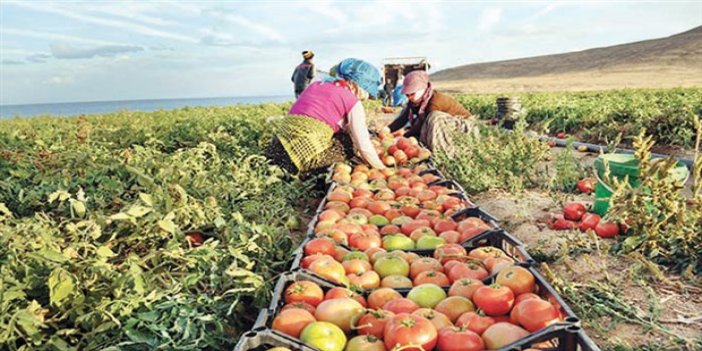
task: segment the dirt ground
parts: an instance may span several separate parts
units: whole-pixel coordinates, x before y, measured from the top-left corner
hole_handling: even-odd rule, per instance
[[[594,196],[551,193],[538,190],[529,190],[518,195],[502,191],[490,191],[473,196],[474,201],[481,207],[499,219],[502,227],[526,244],[528,250],[541,265],[540,270],[557,286],[564,282],[575,288],[602,285],[616,287],[614,293],[624,306],[629,307],[644,319],[657,319],[660,329],[633,322],[623,322],[612,324],[612,319],[604,316],[593,320],[584,320],[583,325],[586,331],[600,347],[610,349],[620,345],[636,350],[646,345],[656,345],[664,349],[682,347],[673,343],[675,337],[692,341],[702,339],[702,286],[690,286],[677,276],[648,266],[647,262],[635,256],[616,256],[607,253],[612,241],[577,231],[553,231],[543,221],[551,213],[559,213],[565,202],[576,201],[591,204]],[[597,155],[574,151],[575,156],[586,166],[591,166]],[[553,148],[553,153],[566,152],[565,148]],[[696,346],[688,346],[692,351]],[[585,309],[589,306],[576,306]]]

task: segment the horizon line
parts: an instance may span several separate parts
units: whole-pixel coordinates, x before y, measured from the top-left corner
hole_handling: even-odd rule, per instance
[[[278,95],[257,95],[235,96],[222,96],[200,97],[190,97],[168,98],[156,98],[134,99],[103,100],[72,101],[43,102],[27,103],[0,104],[0,107],[15,106],[42,105],[57,104],[87,103],[121,102],[126,101],[147,101],[170,100],[199,99],[215,99],[238,98],[254,98],[277,97],[287,97],[294,98],[294,95],[280,94]]]

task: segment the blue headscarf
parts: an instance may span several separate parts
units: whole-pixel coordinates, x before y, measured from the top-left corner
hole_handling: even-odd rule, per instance
[[[402,93],[402,89],[403,85],[401,84],[394,88],[393,93],[393,106],[397,107],[398,106],[404,105],[408,100],[407,96],[403,94]]]
[[[335,70],[335,77],[355,82],[360,87],[369,93],[369,95],[375,98],[377,97],[379,88],[382,82],[379,70],[369,63],[359,59],[349,58],[340,62],[338,65],[334,66]]]

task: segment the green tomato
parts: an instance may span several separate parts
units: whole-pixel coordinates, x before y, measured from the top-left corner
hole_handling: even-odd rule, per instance
[[[441,245],[445,244],[445,239],[440,237],[435,237],[427,235],[425,235],[418,239],[416,245],[417,249],[434,249]]]
[[[342,262],[344,261],[356,259],[360,259],[362,260],[369,261],[368,257],[365,253],[358,251],[351,251],[343,256],[342,258]]]
[[[399,234],[394,234],[390,235],[386,235],[383,239],[383,248],[388,251],[399,250],[410,250],[415,248],[415,244],[413,240],[405,235]]]
[[[410,266],[408,262],[403,258],[398,256],[392,255],[389,255],[378,258],[375,262],[373,268],[380,276],[382,278],[391,275],[395,275],[408,276],[410,271]]]
[[[433,308],[441,301],[447,297],[446,292],[442,288],[435,284],[422,284],[411,289],[407,296],[407,298],[413,301],[423,308]]]
[[[369,223],[379,226],[383,226],[389,224],[390,222],[387,218],[381,215],[374,215],[369,218]]]
[[[300,338],[303,342],[318,348],[322,351],[343,351],[347,341],[347,339],[343,331],[337,326],[328,322],[313,322],[306,326],[302,331]]]

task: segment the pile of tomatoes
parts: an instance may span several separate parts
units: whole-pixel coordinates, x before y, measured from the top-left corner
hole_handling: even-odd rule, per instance
[[[480,218],[472,217],[457,221],[451,217],[461,210],[473,206],[470,202],[456,195],[455,191],[446,186],[433,184],[442,179],[433,173],[424,173],[426,166],[418,166],[412,169],[402,167],[383,170],[370,169],[362,164],[353,168],[347,165],[340,164],[335,167],[333,179],[339,182],[327,196],[323,211],[319,215],[314,227],[315,236],[329,238],[332,242],[361,251],[371,248],[382,248],[390,251],[397,250],[432,249],[441,245],[462,242],[493,228]]]
[[[301,340],[324,351],[359,350],[390,350],[398,348],[416,350],[451,350],[461,351],[495,349],[507,345],[543,328],[563,320],[565,316],[560,306],[539,296],[540,287],[530,269],[518,265],[497,247],[481,247],[467,252],[460,244],[448,244],[435,250],[432,256],[423,257],[403,251],[387,252],[381,249],[369,249],[364,252],[354,251],[345,254],[340,262],[330,255],[311,252],[303,261],[303,267],[333,281],[341,280],[341,286],[322,286],[303,277],[285,287],[282,305],[272,321],[271,328]],[[343,271],[353,274],[374,272],[376,282],[373,287],[361,286],[343,279]],[[378,287],[377,278],[383,278],[383,283]]]
[[[371,140],[380,158],[386,166],[404,165],[410,163],[416,164],[429,159],[432,153],[429,150],[421,146],[416,138],[412,137],[407,138],[402,136],[402,129],[391,134],[389,129],[386,128],[378,134],[378,138]]]
[[[625,232],[628,227],[624,224],[620,225],[613,222],[602,220],[598,214],[588,212],[586,206],[579,202],[572,202],[565,205],[562,214],[552,214],[548,224],[551,229],[558,230],[566,230],[579,229],[584,232],[592,229],[600,238],[612,238],[616,236],[621,232]]]

